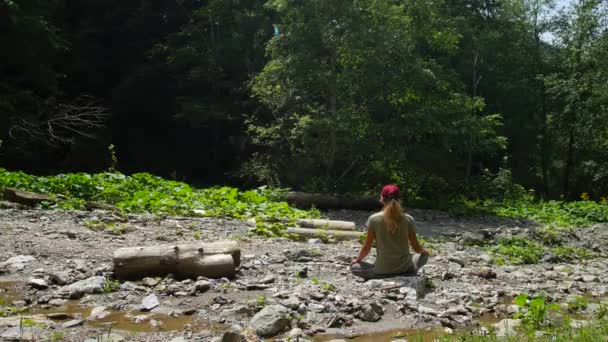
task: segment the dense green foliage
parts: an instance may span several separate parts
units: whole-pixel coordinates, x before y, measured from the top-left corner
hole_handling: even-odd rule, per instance
[[[404,186],[409,200],[435,206],[463,194],[467,198],[493,198],[487,180],[508,174],[514,182],[536,190],[537,197],[576,199],[584,191],[596,200],[608,193],[608,63],[607,7],[600,0],[570,1],[562,8],[552,0],[410,1],[266,0],[236,1],[0,0],[0,41],[6,52],[0,55],[0,162],[3,167],[38,173],[105,170],[110,165],[127,174],[144,171],[199,184],[269,185],[333,192],[368,192],[389,181]],[[544,203],[533,211],[548,214],[558,205]],[[106,157],[111,144],[121,163]]]
[[[129,176],[118,173],[104,173],[94,174],[78,173],[44,177],[28,175],[22,172],[11,172],[0,168],[0,188],[9,187],[16,187],[53,196],[58,201],[50,206],[69,209],[84,209],[85,201],[98,201],[114,205],[125,213],[141,213],[146,212],[162,215],[185,215],[192,216],[225,217],[240,219],[256,218],[258,222],[258,233],[280,235],[285,227],[285,220],[292,220],[298,218],[315,217],[319,214],[314,211],[304,211],[292,208],[287,203],[280,201],[280,190],[261,188],[242,192],[235,188],[219,187],[204,189],[195,189],[184,183],[165,179],[145,173],[140,173]],[[96,229],[100,223],[88,222],[91,228]],[[119,231],[120,227],[110,227],[115,231]]]

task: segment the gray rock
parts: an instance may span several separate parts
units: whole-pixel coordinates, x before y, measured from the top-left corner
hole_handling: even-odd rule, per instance
[[[294,297],[290,297],[286,299],[279,302],[279,304],[280,304],[290,309],[294,310],[298,309],[299,305],[300,305],[300,301],[298,298]]]
[[[516,332],[514,328],[515,328],[521,325],[521,320],[519,319],[504,319],[500,321],[500,322],[493,325],[495,329],[496,335],[497,336],[499,337],[512,336],[516,335]]]
[[[266,307],[259,312],[250,320],[249,324],[256,332],[259,336],[271,336],[283,331],[289,324],[288,316],[289,312],[285,307],[278,305],[271,305]]]
[[[52,283],[62,286],[67,284],[69,282],[70,278],[68,272],[54,272],[49,274],[49,278]]]
[[[150,294],[142,300],[141,307],[140,306],[141,311],[149,311],[156,307],[160,304],[155,294]]]
[[[308,303],[308,310],[319,313],[323,312],[325,309],[324,305],[314,303],[310,303],[309,305]]]
[[[101,335],[94,339],[89,339],[83,341],[85,342],[124,342],[125,338],[121,335],[114,333],[110,333],[112,334],[101,334]]]
[[[64,305],[67,301],[65,299],[61,299],[57,298],[56,299],[52,299],[49,301],[48,302],[49,305],[56,306],[60,306]]]
[[[56,312],[58,313],[50,313],[46,315],[47,318],[55,320],[64,320],[70,318],[70,315],[66,313]]]
[[[22,270],[32,262],[36,260],[33,256],[29,255],[19,255],[10,258],[0,264],[0,269],[7,269],[11,272],[14,272]]]
[[[440,314],[438,311],[432,308],[424,306],[419,306],[417,309],[417,311],[423,314],[435,316],[439,316]]]
[[[44,279],[36,278],[30,278],[27,282],[28,285],[35,289],[43,290],[48,288],[48,284],[47,283]]]
[[[227,319],[237,319],[240,317],[245,316],[249,314],[250,310],[247,305],[238,305],[234,307],[229,309],[227,309],[222,311],[221,316]]]
[[[210,287],[210,282],[206,280],[200,280],[194,283],[194,288],[196,292],[206,292]]]
[[[110,315],[111,313],[107,310],[105,306],[97,306],[99,307],[94,307],[91,311],[89,317],[87,317],[88,322],[89,321],[102,319]]]
[[[584,275],[582,278],[583,281],[586,282],[599,282],[599,278],[595,275]]]
[[[145,292],[146,290],[145,288],[134,283],[129,281],[128,281],[126,282],[125,282],[120,285],[120,289],[124,291],[132,291]]]
[[[149,287],[153,287],[157,285],[158,285],[158,281],[156,279],[148,277],[144,278],[141,280],[142,285]]]
[[[259,281],[260,284],[267,284],[274,283],[276,279],[275,278],[274,276],[270,275],[264,278]]]
[[[70,285],[60,288],[56,293],[57,296],[64,298],[78,299],[82,297],[86,294],[100,293],[106,280],[106,278],[102,276],[95,276],[74,283]]]
[[[8,329],[4,331],[0,337],[0,341],[35,341],[44,340],[45,330],[39,327],[33,326],[26,326],[22,327],[16,326]]]
[[[83,325],[84,321],[79,319],[75,319],[63,323],[62,326],[62,328],[66,328],[65,329],[79,326]]]
[[[187,340],[183,337],[179,336],[181,337],[176,337],[169,341],[172,342],[187,342]]]
[[[384,312],[382,307],[378,304],[373,302],[372,303],[363,305],[361,308],[361,311],[359,316],[361,320],[369,322],[375,322],[379,321],[382,317]]]
[[[427,279],[422,276],[402,276],[398,277],[394,277],[381,279],[376,279],[370,280],[365,283],[367,287],[371,289],[392,288],[406,288],[413,289],[418,295],[422,294],[426,291]]]
[[[149,320],[150,318],[146,315],[136,315],[138,316],[134,316],[132,320],[133,320],[134,323],[139,324]]]

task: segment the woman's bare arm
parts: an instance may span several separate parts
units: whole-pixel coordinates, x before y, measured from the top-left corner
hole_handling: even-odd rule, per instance
[[[369,253],[372,247],[375,237],[375,236],[374,232],[368,229],[367,236],[363,246],[360,252],[358,257],[351,262],[351,265],[359,263],[365,259],[365,258]]]
[[[419,242],[417,238],[416,233],[414,230],[410,230],[408,234],[409,241],[411,246],[415,253],[424,254],[428,255],[430,253],[422,247]]]

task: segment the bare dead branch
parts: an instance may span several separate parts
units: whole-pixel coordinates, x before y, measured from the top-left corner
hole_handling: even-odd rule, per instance
[[[91,97],[83,96],[70,103],[62,103],[54,98],[47,99],[39,105],[40,111],[38,120],[21,118],[9,129],[9,135],[14,139],[19,139],[19,136],[25,136],[33,140],[42,141],[52,146],[57,146],[75,143],[74,142],[75,137],[80,136],[90,138],[94,137],[90,132],[92,129],[104,127],[109,114],[106,108],[99,105],[97,101]]]

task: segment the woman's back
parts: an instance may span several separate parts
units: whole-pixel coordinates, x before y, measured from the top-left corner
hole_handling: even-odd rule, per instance
[[[376,240],[377,257],[374,266],[374,272],[380,274],[385,274],[402,273],[410,271],[412,267],[412,260],[409,248],[409,232],[415,229],[412,216],[404,214],[398,223],[397,228],[393,234],[387,224],[382,211],[371,216],[367,222],[368,229],[374,233]]]

